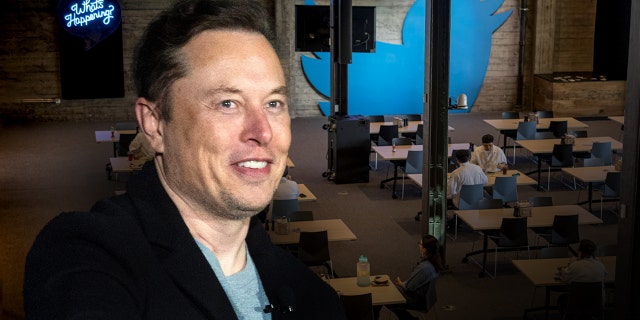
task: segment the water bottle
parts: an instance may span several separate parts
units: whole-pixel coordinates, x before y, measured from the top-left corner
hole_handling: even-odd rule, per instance
[[[362,287],[366,287],[370,285],[370,265],[366,256],[362,255],[359,258],[357,265],[357,282],[358,286]]]

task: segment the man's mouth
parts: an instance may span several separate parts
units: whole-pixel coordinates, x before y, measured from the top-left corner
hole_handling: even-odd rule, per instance
[[[245,167],[255,169],[262,169],[266,167],[267,166],[267,162],[265,161],[255,161],[251,160],[253,161],[246,161],[238,163],[238,166],[243,167]]]

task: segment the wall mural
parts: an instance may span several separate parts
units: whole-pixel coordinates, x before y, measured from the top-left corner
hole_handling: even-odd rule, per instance
[[[353,53],[352,62],[349,66],[348,93],[349,104],[348,108],[349,114],[373,115],[390,114],[423,114],[424,60],[425,0],[416,0],[405,17],[402,33],[402,44],[394,44],[376,41],[376,53]],[[493,14],[505,0],[452,0],[451,15],[450,68],[449,96],[455,101],[460,93],[466,94],[469,108],[465,110],[457,109],[449,112],[469,112],[478,95],[486,74],[491,50],[492,33],[500,27],[511,14],[512,10],[497,14]],[[330,94],[330,52],[314,52],[313,57],[301,55],[302,70],[313,88],[329,100]],[[330,115],[329,101],[320,101],[319,105],[324,115]],[[314,5],[315,1],[307,0],[305,5]]]

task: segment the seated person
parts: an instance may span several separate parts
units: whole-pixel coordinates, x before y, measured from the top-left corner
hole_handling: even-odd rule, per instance
[[[284,171],[279,184],[273,196],[273,200],[282,200],[297,199],[299,195],[299,190],[297,182],[291,180],[291,176],[288,175],[288,167],[285,167]]]
[[[453,171],[447,180],[447,197],[451,199],[454,207],[458,209],[460,197],[460,191],[463,185],[487,184],[488,180],[487,176],[479,166],[469,162],[469,150],[457,150],[454,155],[456,162],[458,163],[459,167]],[[448,217],[452,218],[452,212],[450,217],[448,212]]]
[[[285,167],[285,169],[276,190],[275,190],[272,200],[284,200],[297,199],[299,195],[299,190],[297,182],[293,181],[288,174],[288,167]],[[264,223],[270,208],[269,205],[257,214],[258,219]]]
[[[482,137],[482,148],[475,148],[471,156],[470,162],[479,166],[486,172],[496,172],[501,171],[503,167],[507,167],[507,160],[503,151],[500,147],[493,145],[494,138],[491,134],[487,134]]]
[[[595,257],[595,253],[597,248],[595,243],[588,239],[582,239],[579,244],[577,259],[571,262],[566,266],[558,268],[558,276],[560,280],[568,284],[572,282],[603,282],[607,274],[604,264]],[[568,294],[564,293],[558,297],[558,306],[563,316],[566,309],[568,301]],[[604,287],[603,289],[603,302],[604,300]]]
[[[135,159],[141,159],[145,161],[145,162],[151,160],[155,157],[155,152],[151,146],[146,138],[144,133],[140,130],[132,141],[129,146],[129,152],[133,154]]]
[[[442,270],[442,261],[439,252],[439,245],[437,239],[431,235],[425,235],[418,244],[418,248],[421,255],[421,260],[413,270],[410,276],[406,281],[402,281],[400,277],[397,277],[395,283],[407,301],[405,304],[386,306],[393,311],[399,319],[412,319],[406,310],[428,311],[435,301],[429,301],[431,305],[427,305],[427,297],[432,282],[436,281],[439,275],[439,271]],[[435,291],[430,295],[435,297]]]

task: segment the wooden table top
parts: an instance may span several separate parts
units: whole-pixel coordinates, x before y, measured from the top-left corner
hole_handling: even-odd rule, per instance
[[[511,176],[515,174],[520,174],[517,176],[516,183],[518,185],[536,185],[538,182],[525,174],[517,170],[507,170],[507,174],[503,175],[501,172],[497,173],[490,172],[486,174],[488,178],[488,183],[484,186],[489,187],[494,186],[496,177],[504,176],[506,177]],[[408,178],[415,182],[417,184],[422,187],[422,174],[407,174]],[[447,177],[450,177],[451,173],[447,173]]]
[[[397,128],[399,133],[416,132],[417,130],[418,125],[423,123],[423,121],[409,121],[407,126]],[[370,134],[378,134],[380,130],[380,126],[385,125],[394,125],[394,123],[390,121],[388,122],[370,122]],[[455,131],[455,128],[448,126],[448,131]]]
[[[566,168],[562,168],[562,171],[567,173],[584,182],[604,182],[606,178],[607,172],[617,172],[614,166],[595,166],[591,167],[582,167]]]
[[[372,149],[384,160],[407,160],[408,150],[417,151],[423,151],[423,145],[401,145],[395,147],[395,151],[393,151],[393,146],[372,146]],[[458,143],[454,144],[448,144],[448,156],[451,157],[453,150],[464,149],[469,149],[469,143]]]
[[[618,122],[618,123],[623,125],[624,123],[624,116],[609,116],[608,118],[613,121]]]
[[[299,182],[298,187],[300,195],[298,197],[298,201],[300,202],[304,202],[317,201],[317,199],[315,195],[311,192],[305,184],[300,184]],[[304,197],[300,196],[304,194]]]
[[[555,118],[540,118],[536,126],[537,129],[548,129],[551,121],[567,121],[567,128],[585,128],[589,127],[588,125],[571,117],[557,117]],[[484,122],[488,124],[494,128],[498,130],[517,130],[519,122],[524,122],[524,119],[485,119]]]
[[[295,244],[299,243],[299,236],[301,231],[311,232],[327,230],[328,240],[331,241],[352,241],[358,239],[355,235],[345,224],[342,219],[330,219],[326,220],[300,221],[290,222],[290,233],[286,235],[278,234],[270,230],[268,232],[272,242],[277,245],[288,244]]]
[[[387,275],[379,275],[379,281],[388,280],[388,285],[382,286],[375,286],[361,287],[357,285],[357,277],[353,277],[329,279],[328,282],[340,295],[357,295],[371,293],[372,295],[372,305],[379,305],[405,303],[406,301],[403,295],[394,284],[393,280]],[[371,281],[373,281],[375,277],[371,276]]]
[[[121,134],[137,134],[136,130],[116,130],[114,131],[114,135],[112,138],[111,134],[111,130],[96,130],[95,133],[95,138],[97,143],[110,142],[119,142],[120,133]]]
[[[536,286],[554,286],[567,284],[555,279],[557,272],[557,268],[561,266],[566,266],[573,258],[554,258],[552,259],[539,259],[517,260],[512,260],[512,263]],[[615,281],[616,261],[616,256],[603,256],[597,258],[604,264],[607,272],[605,279],[605,283],[611,283]]]
[[[516,143],[534,154],[551,154],[553,150],[553,146],[556,144],[560,144],[561,139],[540,139],[536,140],[516,140]],[[594,137],[576,138],[573,148],[573,152],[590,152],[592,147],[593,142],[611,142],[611,146],[612,150],[623,150],[623,144],[611,137],[605,137]]]
[[[559,206],[550,206],[532,207],[532,216],[527,218],[527,225],[529,228],[534,227],[549,227],[553,225],[553,220],[555,215],[569,215],[578,214],[578,223],[582,225],[591,224],[601,224],[603,221],[579,205],[563,205]],[[513,217],[513,208],[501,208],[497,209],[467,210],[457,210],[452,211],[471,228],[476,231],[483,230],[496,230],[500,228],[502,222],[502,218],[506,218]]]

